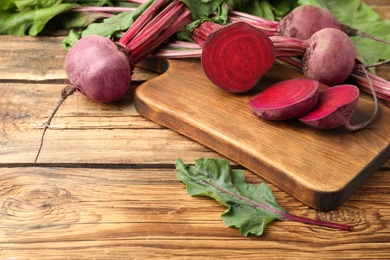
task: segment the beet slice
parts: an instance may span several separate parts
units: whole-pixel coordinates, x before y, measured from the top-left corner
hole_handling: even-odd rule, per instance
[[[357,106],[359,99],[359,88],[353,85],[345,84],[332,87],[321,91],[317,106],[309,113],[298,120],[308,125],[321,129],[331,129],[343,126],[351,131],[361,129],[361,125],[352,126],[350,123],[350,119]]]
[[[201,61],[203,69],[206,75],[212,83],[221,88],[230,92],[241,93],[249,90],[256,85],[263,75],[267,71],[272,67],[275,61],[275,52],[274,47],[269,37],[258,29],[244,22],[236,22],[220,29],[209,35],[203,46]]]
[[[269,120],[284,120],[301,117],[306,114],[316,106],[319,96],[319,82],[311,79],[291,79],[276,83],[267,88],[249,101],[249,105],[254,114],[262,118]]]

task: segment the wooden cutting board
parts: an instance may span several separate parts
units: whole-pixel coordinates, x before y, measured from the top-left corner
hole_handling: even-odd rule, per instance
[[[199,60],[169,60],[167,65],[168,69],[160,76],[137,87],[135,95],[135,106],[140,114],[156,122],[182,134],[216,151],[271,182],[307,205],[320,210],[330,210],[339,206],[353,194],[358,188],[390,158],[390,108],[380,105],[380,113],[372,127],[352,133],[342,129],[328,130],[318,130],[305,125],[296,120],[282,121],[266,121],[255,116],[248,107],[248,100],[265,87],[277,81],[304,76],[296,71],[278,64],[264,77],[251,93],[243,94],[234,94],[223,91],[212,84],[203,73]],[[369,117],[374,109],[371,96],[362,94],[357,111],[353,114],[353,121],[360,121]]]

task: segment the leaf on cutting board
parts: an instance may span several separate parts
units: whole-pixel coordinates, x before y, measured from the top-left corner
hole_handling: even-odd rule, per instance
[[[277,212],[286,212],[277,202],[269,186],[264,183],[257,185],[247,183],[242,170],[237,170],[231,169],[229,162],[225,160],[212,158],[200,158],[195,161],[195,165],[192,166],[184,164],[181,159],[177,159],[176,164],[176,169],[178,173],[177,179],[185,184],[188,194],[192,196],[207,196],[213,198],[220,203],[228,208],[221,216],[226,225],[239,228],[240,233],[246,236],[249,234],[262,235],[267,224],[276,219],[285,219]]]

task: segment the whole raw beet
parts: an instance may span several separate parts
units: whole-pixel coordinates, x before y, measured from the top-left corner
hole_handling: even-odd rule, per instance
[[[297,7],[289,13],[280,21],[279,34],[285,36],[306,40],[310,38],[314,33],[324,28],[334,28],[342,30],[342,26],[339,22],[329,10],[315,6],[307,5],[303,5],[298,7]]]
[[[319,81],[329,86],[337,85],[343,82],[349,76],[355,65],[356,53],[354,45],[350,38],[343,31],[332,28],[325,28],[313,34],[309,41],[310,45],[306,52],[303,62],[303,71],[304,75],[311,78]]]
[[[109,39],[95,35],[91,35],[81,39],[71,48],[66,57],[65,64],[65,69],[70,83],[79,91],[90,99],[100,102],[112,102],[117,100],[124,96],[129,89],[131,84],[132,66],[124,48]]]

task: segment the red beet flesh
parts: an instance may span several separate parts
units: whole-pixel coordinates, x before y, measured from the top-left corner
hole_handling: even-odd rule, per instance
[[[71,48],[66,57],[65,64],[65,69],[69,80],[74,87],[84,95],[93,100],[100,102],[112,102],[122,98],[129,89],[131,84],[132,67],[128,57],[123,48],[109,39],[96,35],[82,38]]]
[[[319,95],[319,81],[308,79],[292,79],[279,82],[269,87],[253,98],[249,101],[249,105],[252,111],[258,116],[268,120],[284,120],[301,117],[307,113],[316,106]]]
[[[353,85],[349,85],[345,84],[329,88],[325,90],[320,92],[320,95],[317,106],[309,113],[298,120],[308,125],[321,129],[329,129],[336,128],[342,126],[352,130],[349,121],[358,103],[359,99],[359,89]]]
[[[243,22],[238,22],[223,27],[210,35],[204,43],[201,60],[203,69],[206,75],[212,83],[221,88],[230,92],[242,93],[248,91],[257,84],[266,71],[272,67],[275,61],[275,53],[273,45],[269,37],[256,28]]]

